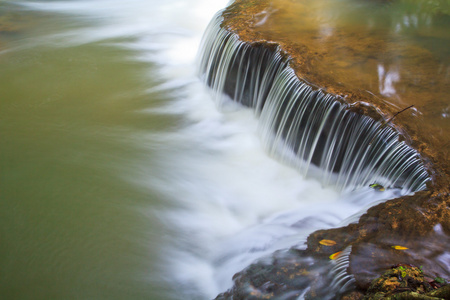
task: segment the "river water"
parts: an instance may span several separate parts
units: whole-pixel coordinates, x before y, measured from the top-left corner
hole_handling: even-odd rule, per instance
[[[311,179],[305,179],[295,170],[279,163],[266,154],[257,133],[257,121],[249,109],[237,109],[233,104],[217,109],[209,90],[197,78],[195,60],[202,34],[214,13],[226,5],[226,1],[138,0],[123,1],[109,0],[70,0],[64,1],[0,1],[0,299],[208,299],[230,287],[232,275],[260,257],[293,245],[302,248],[306,236],[315,229],[328,228],[354,220],[351,216],[376,201],[391,197],[401,191],[378,192],[364,188],[349,195],[323,186]]]

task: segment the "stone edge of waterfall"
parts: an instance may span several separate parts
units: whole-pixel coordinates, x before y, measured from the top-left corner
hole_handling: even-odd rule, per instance
[[[261,41],[249,43],[241,40],[238,34],[223,25],[223,11],[217,14],[206,30],[199,53],[199,76],[212,88],[217,105],[221,108],[229,99],[252,108],[260,120],[260,133],[267,152],[278,160],[297,169],[305,176],[317,177],[322,184],[335,186],[339,190],[349,189],[375,184],[389,188],[401,188],[405,194],[426,189],[426,184],[430,177],[420,154],[406,143],[407,138],[394,125],[381,122],[383,117],[378,109],[368,103],[360,102],[349,104],[343,97],[326,92],[299,78],[290,64],[291,59],[288,53],[275,43]]]
[[[402,136],[410,146],[420,153],[423,162],[429,174],[430,180],[427,184],[427,188],[441,194],[450,194],[450,158],[448,151],[449,141],[443,133],[446,129],[425,121],[421,111],[410,111],[396,118],[391,124]],[[285,41],[277,40],[277,37],[268,38],[259,30],[257,25],[258,17],[267,12],[273,11],[270,0],[253,1],[249,0],[231,0],[228,6],[220,14],[223,18],[220,26],[237,35],[240,39],[248,44],[252,43],[277,45],[293,58],[291,63],[299,79],[309,75],[311,70],[308,66],[308,57],[313,54],[303,55],[302,45]],[[348,102],[358,98],[357,104],[349,109],[369,116],[377,120],[386,120],[393,116],[399,110],[379,97],[369,92],[354,89],[333,83],[325,88],[332,94],[342,96],[341,100]],[[324,87],[322,80],[308,79]]]

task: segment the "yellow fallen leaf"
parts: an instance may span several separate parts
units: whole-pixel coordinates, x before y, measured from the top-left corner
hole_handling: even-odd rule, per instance
[[[321,245],[330,246],[336,245],[336,242],[332,240],[322,239],[324,240],[322,240],[319,242]]]
[[[340,252],[337,252],[329,256],[329,259],[334,260],[339,257],[342,252],[343,251],[338,251]]]
[[[375,183],[376,184],[372,184],[368,186],[378,191],[385,191],[385,189],[382,185]]]
[[[397,250],[408,250],[409,248],[401,246],[395,245],[397,246],[393,246],[391,247]]]

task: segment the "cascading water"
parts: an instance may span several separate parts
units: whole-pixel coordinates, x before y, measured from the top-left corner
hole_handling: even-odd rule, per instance
[[[11,45],[0,43],[2,86],[8,99],[2,98],[2,158],[8,174],[2,174],[1,228],[6,237],[1,250],[0,295],[11,298],[182,299],[210,299],[232,286],[232,276],[256,260],[288,247],[304,249],[307,236],[315,230],[330,228],[357,221],[359,215],[372,204],[425,187],[426,176],[412,151],[397,140],[398,136],[394,131],[368,119],[348,112],[330,96],[313,90],[295,79],[286,59],[273,46],[249,47],[224,30],[218,30],[219,18],[207,32],[218,36],[204,39],[202,67],[207,83],[213,87],[222,110],[216,109],[209,90],[196,78],[194,59],[202,33],[211,15],[227,3],[218,1],[192,0],[143,1],[86,0],[34,1],[4,1],[14,13],[38,14],[42,25],[27,34],[10,34]],[[345,254],[331,268],[337,289],[349,287],[353,281],[345,271],[348,261]],[[233,103],[221,97],[223,92],[242,104],[253,108],[260,120],[256,120],[251,109],[234,109]],[[376,182],[393,187],[382,193],[369,188],[366,183]],[[323,169],[320,182],[298,173],[309,174],[315,167]],[[267,156],[264,148],[291,166],[285,166]],[[332,185],[342,188],[351,187],[351,193],[337,191]],[[306,111],[317,111],[304,118]]]
[[[200,72],[205,81],[215,92],[219,106],[226,100],[225,95],[237,102],[254,109],[256,115],[260,117],[260,129],[264,145],[271,155],[296,168],[305,176],[311,173],[311,164],[320,169],[322,174],[315,174],[324,185],[335,185],[340,189],[357,187],[375,183],[388,187],[402,188],[407,193],[425,189],[425,184],[429,177],[420,160],[418,153],[399,140],[399,134],[392,128],[365,116],[349,111],[348,106],[341,103],[338,98],[314,88],[298,79],[289,65],[289,61],[275,45],[249,44],[239,41],[237,35],[220,26],[222,17],[220,12],[211,23],[207,31],[201,53]]]

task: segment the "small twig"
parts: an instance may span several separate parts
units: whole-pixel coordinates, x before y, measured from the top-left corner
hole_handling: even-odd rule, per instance
[[[414,107],[414,105],[410,105],[410,106],[405,108],[400,111],[399,111],[392,116],[383,126],[385,126],[393,120],[396,116],[405,111],[413,107]]]
[[[410,105],[410,106],[405,108],[400,111],[399,111],[396,113],[389,119],[383,124],[381,126],[379,129],[380,130],[384,128],[386,126],[393,120],[394,120],[395,117],[401,113],[413,107],[414,107],[414,105]],[[373,141],[374,141],[376,137],[375,135],[369,144],[369,146],[372,145]]]

